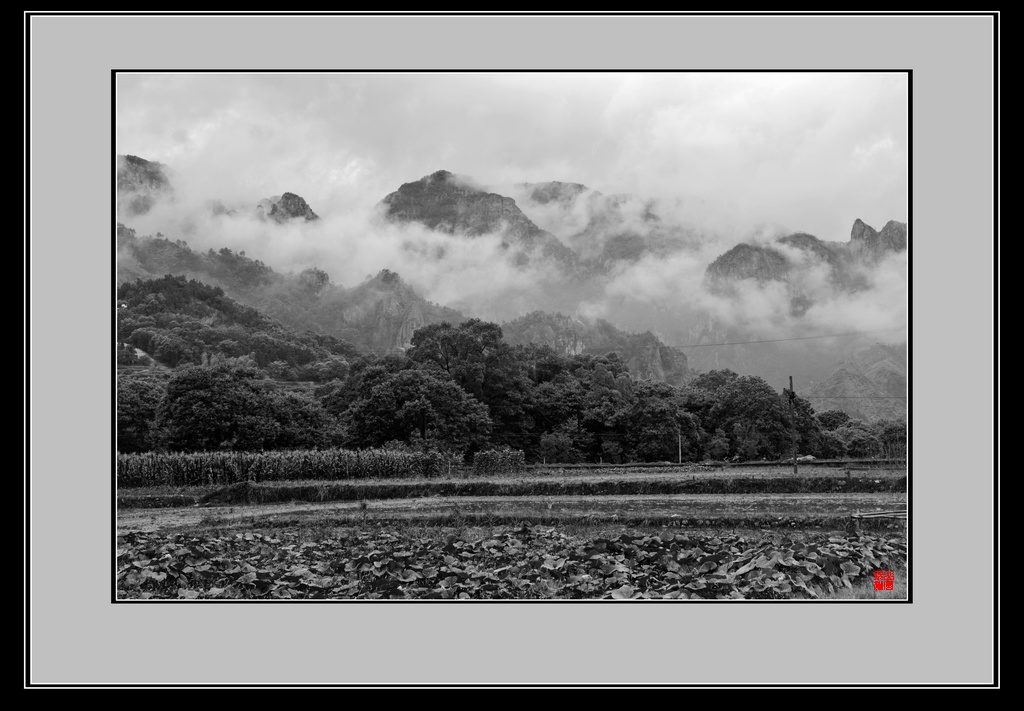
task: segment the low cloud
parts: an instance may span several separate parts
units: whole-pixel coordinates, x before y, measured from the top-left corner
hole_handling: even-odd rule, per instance
[[[852,293],[835,288],[827,265],[795,249],[774,245],[796,265],[787,284],[741,283],[728,299],[704,289],[704,270],[715,258],[741,242],[771,244],[781,235],[805,231],[825,241],[847,242],[856,217],[879,228],[889,220],[907,220],[907,83],[904,75],[840,73],[627,73],[312,74],[136,74],[117,77],[115,151],[165,163],[170,169],[175,199],[127,222],[141,235],[160,232],[197,250],[231,248],[285,273],[317,265],[337,284],[352,287],[385,267],[397,272],[425,298],[491,320],[504,320],[537,308],[606,319],[627,330],[652,330],[667,341],[684,345],[707,319],[772,338],[901,326],[907,320],[907,255],[890,257],[863,275],[863,289]],[[550,261],[515,265],[496,234],[470,238],[385,223],[375,205],[401,185],[444,168],[472,185],[513,197],[529,218],[587,259],[623,253],[608,274],[586,281],[567,281]],[[252,211],[260,200],[288,191],[302,196],[322,219],[281,225],[256,219]],[[538,203],[515,185],[548,181],[580,182],[589,188],[570,203]],[[809,299],[803,316],[792,316],[794,293]],[[214,199],[237,212],[232,216],[211,214]]]

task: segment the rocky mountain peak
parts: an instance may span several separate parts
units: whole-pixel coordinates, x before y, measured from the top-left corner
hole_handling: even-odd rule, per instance
[[[271,219],[280,224],[296,218],[301,218],[308,222],[319,219],[319,217],[302,197],[294,193],[286,192],[281,195],[262,200],[257,205],[256,210],[257,216],[263,219]]]
[[[865,223],[858,217],[855,221],[851,231],[851,242],[867,241],[871,241],[877,238],[878,234],[874,229]]]
[[[124,217],[131,217],[147,213],[158,200],[172,196],[173,190],[167,171],[167,166],[132,155],[117,155],[115,182],[118,200],[118,213]]]
[[[705,281],[709,288],[716,291],[734,281],[749,279],[753,279],[762,284],[771,281],[785,280],[790,270],[789,260],[780,252],[769,247],[742,243],[735,246],[714,260],[705,270]]]
[[[513,249],[517,264],[522,264],[532,256],[556,259],[568,264],[576,263],[575,254],[559,242],[557,238],[541,229],[522,212],[513,198],[486,191],[468,178],[456,175],[446,170],[439,170],[414,182],[403,184],[398,190],[387,195],[381,202],[385,219],[399,223],[417,222],[432,230],[470,237],[485,235],[500,235],[504,247]]]
[[[902,251],[908,248],[908,235],[907,224],[889,220],[879,234],[879,240],[885,247],[894,251]]]
[[[851,239],[849,243],[849,248],[853,256],[868,262],[876,262],[889,253],[905,251],[908,247],[907,224],[894,221],[888,221],[880,233],[857,218],[851,231]]]

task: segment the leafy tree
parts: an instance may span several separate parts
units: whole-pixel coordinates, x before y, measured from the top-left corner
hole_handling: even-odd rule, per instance
[[[849,414],[840,410],[829,410],[816,414],[816,417],[822,429],[828,431],[834,431],[850,422],[851,418]]]
[[[601,447],[602,455],[602,461],[610,463],[622,463],[626,459],[624,451],[621,445],[613,440],[607,440],[602,442]]]
[[[391,440],[410,441],[416,434],[429,445],[463,452],[481,444],[492,429],[486,406],[476,401],[455,383],[429,370],[411,369],[392,373],[379,366],[372,372],[365,373],[360,385],[358,394],[346,411],[345,418],[351,444],[358,446],[379,446]]]
[[[525,420],[527,413],[530,382],[516,356],[518,352],[502,340],[501,326],[476,319],[471,319],[456,326],[446,322],[426,326],[416,331],[411,340],[412,345],[407,354],[412,361],[427,368],[440,371],[478,401],[487,406],[489,417],[503,445],[521,448],[528,433]]]
[[[713,395],[720,389],[725,386],[733,383],[741,376],[730,370],[725,369],[721,370],[712,370],[706,373],[700,374],[689,383],[690,387]]]
[[[538,453],[544,460],[550,463],[576,463],[582,461],[584,457],[583,451],[577,446],[584,435],[575,419],[571,419],[563,423],[553,431],[542,435]]]
[[[818,451],[815,453],[818,457],[826,459],[837,459],[847,457],[847,448],[846,444],[836,431],[824,430],[820,435],[818,442]]]
[[[730,442],[725,432],[720,428],[716,429],[705,448],[705,455],[712,460],[724,460],[729,456],[730,448]]]
[[[906,459],[908,451],[908,434],[907,421],[903,419],[892,420],[884,419],[875,423],[875,428],[881,447],[881,455],[891,459]]]
[[[733,423],[730,434],[730,447],[735,457],[742,461],[754,460],[764,450],[765,444],[757,425],[750,422],[738,421]]]
[[[864,458],[878,456],[882,451],[882,444],[877,434],[872,427],[859,420],[850,420],[847,424],[835,430],[835,434],[842,440],[846,447],[848,456],[856,458]]]
[[[276,392],[271,395],[271,415],[280,428],[272,444],[276,448],[299,449],[315,449],[340,445],[342,438],[342,433],[338,420],[330,415],[318,400],[305,394],[290,392]]]
[[[682,454],[688,460],[693,458],[699,445],[700,435],[697,419],[684,410],[685,399],[680,391],[664,382],[640,381],[634,385],[635,400],[623,411],[620,428],[623,432],[626,449],[636,459],[643,461],[676,461],[681,444]]]
[[[561,377],[557,380],[544,382],[532,388],[530,402],[530,411],[540,426],[551,431],[570,419],[576,420],[582,412],[585,393],[582,383],[577,379],[570,377]]]
[[[168,382],[167,393],[158,410],[157,422],[165,431],[165,444],[168,449],[182,451],[230,450],[260,450],[273,447],[282,427],[275,421],[272,398],[260,384],[260,373],[254,369],[223,364],[211,367],[189,365],[178,369]]]
[[[744,459],[763,457],[774,459],[791,450],[791,439],[788,414],[781,398],[763,379],[755,376],[738,376],[721,385],[714,394],[714,402],[703,425],[705,429],[722,429],[730,434],[732,451]]]
[[[159,448],[160,440],[156,422],[158,408],[165,395],[165,388],[157,381],[147,378],[119,376],[117,383],[117,429],[116,436],[117,450],[124,453],[150,451]]]

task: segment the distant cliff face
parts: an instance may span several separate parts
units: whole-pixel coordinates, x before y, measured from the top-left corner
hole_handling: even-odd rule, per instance
[[[404,350],[410,347],[413,334],[417,329],[430,324],[446,321],[454,325],[462,322],[466,318],[457,311],[431,303],[421,297],[394,272],[384,269],[371,279],[345,293],[342,299],[342,316],[352,329],[359,333],[361,342],[368,348],[378,352],[385,351]]]
[[[115,182],[117,197],[117,211],[119,217],[126,219],[147,213],[159,200],[171,197],[174,192],[167,173],[167,166],[132,155],[118,155],[116,159],[116,169]]]
[[[604,320],[589,322],[576,318],[537,311],[502,324],[505,340],[512,344],[534,343],[548,346],[562,355],[576,355],[580,354],[605,355],[615,352],[627,366],[632,376],[638,379],[650,379],[680,385],[688,375],[687,358],[682,352],[664,344],[649,332],[638,334],[624,332]]]
[[[498,234],[507,246],[514,250],[520,262],[543,258],[554,259],[567,265],[574,265],[577,261],[574,253],[563,245],[555,236],[540,229],[519,209],[514,199],[479,189],[467,179],[458,177],[448,171],[441,170],[412,183],[406,183],[382,200],[385,217],[391,221],[401,223],[416,222],[436,231],[472,237],[488,234]]]
[[[505,339],[512,344],[527,344],[531,343],[548,346],[561,355],[578,355],[585,352],[587,344],[588,325],[581,320],[560,314],[554,314],[537,311],[502,324],[502,329]]]
[[[257,204],[256,213],[260,219],[269,219],[279,223],[283,223],[295,219],[300,218],[307,222],[319,219],[319,217],[312,209],[303,198],[293,193],[286,192],[279,196],[262,200]]]
[[[901,344],[876,344],[855,349],[836,365],[824,380],[815,383],[807,393],[816,411],[841,410],[855,418],[866,420],[904,417],[908,412],[908,363],[906,346]]]

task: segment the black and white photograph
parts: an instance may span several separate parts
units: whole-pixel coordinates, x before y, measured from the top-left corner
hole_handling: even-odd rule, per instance
[[[805,599],[907,600],[908,280],[908,77],[906,73],[544,73],[127,73],[116,75],[116,224],[118,596],[129,599]]]
[[[95,519],[97,590],[114,616],[202,625],[201,646],[217,643],[208,621],[270,623],[269,640],[292,637],[294,621],[318,619],[370,653],[424,628],[517,648],[602,638],[601,628],[633,645],[667,625],[681,641],[689,620],[783,631],[843,615],[826,647],[863,647],[849,638],[909,624],[935,594],[936,559],[954,560],[928,531],[940,517],[956,540],[990,538],[993,531],[967,523],[996,485],[985,448],[986,413],[964,403],[942,416],[973,421],[935,425],[936,382],[985,392],[992,362],[955,360],[935,340],[992,323],[992,314],[940,307],[954,293],[971,303],[992,296],[984,280],[957,272],[950,233],[971,198],[932,205],[935,173],[916,168],[934,79],[907,61],[631,61],[619,60],[510,61],[446,52],[416,33],[396,61],[292,61],[282,47],[236,60],[153,62],[124,50],[106,69],[98,126],[109,135],[103,164],[89,166],[109,206],[89,228],[109,234],[92,245],[109,293],[95,327],[108,405],[82,414],[84,425],[109,423],[105,473],[92,478],[107,510]],[[481,672],[441,674],[373,666],[359,654],[351,670],[326,679],[319,660],[287,678],[305,683],[478,682]],[[541,657],[484,677],[484,683],[603,683],[589,674],[541,666]],[[953,461],[977,461],[976,492],[929,507],[944,456],[943,482],[954,482]],[[858,661],[825,677],[748,675],[744,683],[834,683],[863,678]],[[732,683],[727,671],[667,678],[661,661],[621,681]],[[963,233],[964,266],[991,257],[993,238],[980,214],[976,233]],[[34,351],[67,362],[79,320],[63,320],[68,332]],[[36,229],[31,254],[37,292],[52,254]],[[370,17],[332,18],[337,27],[373,26],[384,47],[401,44]],[[423,32],[459,18],[493,29],[498,18],[406,17]],[[206,667],[187,676],[190,683],[264,683],[244,673],[228,680]],[[36,471],[30,481],[33,502],[45,502],[50,487]],[[55,196],[36,186],[27,204],[35,211]],[[901,683],[895,669],[871,675],[870,683]],[[438,33],[480,48],[483,35]],[[311,23],[282,15],[279,32]],[[957,211],[947,226],[934,227],[941,208]],[[40,403],[34,408],[33,443],[40,445]],[[202,29],[225,28],[230,17],[210,17]],[[158,37],[186,18],[167,16]],[[127,34],[128,46],[144,45],[145,33]],[[501,37],[524,25],[510,16]],[[938,253],[953,263],[926,270]],[[947,427],[964,438],[935,440]]]

